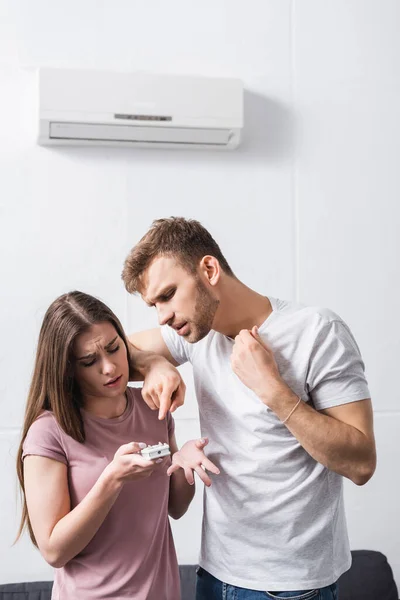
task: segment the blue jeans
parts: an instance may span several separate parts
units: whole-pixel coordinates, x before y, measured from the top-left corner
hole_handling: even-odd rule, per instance
[[[320,589],[310,590],[288,591],[260,591],[242,588],[227,584],[217,579],[199,566],[197,573],[196,594],[196,600],[274,600],[287,598],[293,600],[338,600],[337,587],[336,583]]]

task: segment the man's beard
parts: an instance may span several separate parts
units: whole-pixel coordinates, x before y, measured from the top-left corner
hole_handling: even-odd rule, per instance
[[[205,286],[199,278],[196,288],[197,293],[195,307],[195,317],[190,323],[190,329],[189,334],[184,338],[190,343],[195,343],[201,340],[210,332],[219,303],[218,299],[214,298],[210,291]]]

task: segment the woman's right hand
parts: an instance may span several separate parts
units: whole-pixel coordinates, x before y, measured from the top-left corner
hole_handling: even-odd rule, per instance
[[[140,450],[147,445],[136,442],[132,442],[123,445],[117,450],[112,461],[105,469],[104,474],[111,477],[116,481],[122,483],[129,481],[135,481],[149,477],[155,469],[159,467],[159,462],[162,462],[162,458],[158,461],[147,460],[140,454]]]

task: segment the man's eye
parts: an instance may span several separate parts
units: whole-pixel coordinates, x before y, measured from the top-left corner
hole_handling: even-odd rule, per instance
[[[119,350],[120,346],[121,345],[118,345],[114,348],[109,350],[108,352],[112,354],[113,353],[117,352]]]

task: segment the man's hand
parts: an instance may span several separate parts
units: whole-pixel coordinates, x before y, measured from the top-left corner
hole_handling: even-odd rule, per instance
[[[253,327],[251,331],[247,330],[243,330],[236,336],[231,357],[231,365],[234,372],[246,386],[250,389],[269,407],[282,393],[290,391],[288,387],[281,377],[272,351],[260,338],[257,327]]]
[[[184,470],[186,479],[189,484],[193,485],[194,481],[194,476],[193,471],[197,471],[196,472],[205,485],[209,487],[211,485],[211,481],[205,470],[206,469],[215,474],[219,474],[220,472],[218,468],[205,456],[203,449],[208,443],[208,439],[206,438],[195,440],[191,440],[185,443],[180,450],[174,453],[172,457],[172,465],[167,469],[167,474],[171,475],[180,468]]]
[[[159,420],[164,419],[168,411],[173,412],[180,406],[184,405],[184,400],[186,387],[178,371],[168,360],[161,356],[157,355],[153,355],[148,361],[144,377],[144,383],[142,391],[142,396],[144,400],[152,410],[159,410]]]

